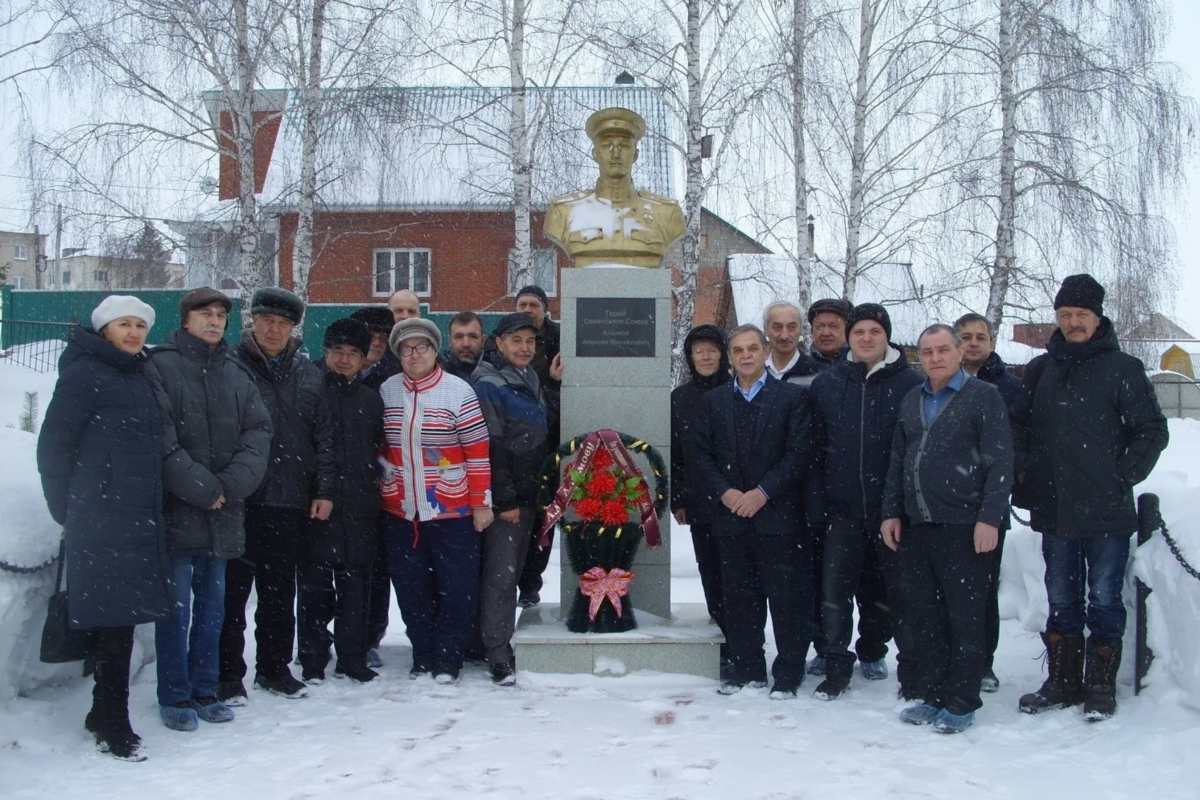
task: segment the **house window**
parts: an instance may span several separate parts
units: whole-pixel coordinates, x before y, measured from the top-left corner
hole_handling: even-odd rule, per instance
[[[98,283],[107,283],[109,280],[109,274],[107,270],[97,270],[95,273],[95,281]]]
[[[25,288],[25,278],[22,276],[13,276],[11,279],[13,288],[19,290]]]
[[[71,279],[71,272],[68,270],[64,270],[61,274],[61,284],[63,288],[65,288],[70,285]]]
[[[14,259],[22,261],[28,260],[28,250],[26,245],[22,244],[15,244],[15,252]]]
[[[534,248],[532,252],[531,275],[529,280],[519,281],[512,250],[509,255],[509,280],[510,294],[514,294],[523,286],[531,283],[540,287],[550,296],[557,296],[557,248]]]
[[[387,250],[376,250],[374,256],[374,294],[378,296],[386,296],[403,289],[407,289],[422,297],[427,297],[431,294],[430,277],[431,251],[427,249],[391,249]]]

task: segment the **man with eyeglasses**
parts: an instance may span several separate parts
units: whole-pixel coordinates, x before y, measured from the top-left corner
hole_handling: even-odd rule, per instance
[[[403,373],[386,381],[380,390],[384,403],[384,441],[380,463],[382,471],[383,530],[395,592],[414,655],[409,677],[414,679],[431,674],[439,684],[453,684],[458,680],[475,614],[480,572],[480,535],[492,522],[488,429],[474,391],[467,383],[445,372],[437,363],[442,333],[432,321],[413,317],[396,323],[388,342],[401,361]]]

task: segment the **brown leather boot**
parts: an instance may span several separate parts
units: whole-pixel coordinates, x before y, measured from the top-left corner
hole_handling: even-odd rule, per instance
[[[1038,691],[1022,696],[1019,701],[1019,710],[1024,713],[1035,714],[1076,705],[1084,702],[1083,679],[1084,657],[1084,638],[1082,634],[1065,634],[1043,633],[1042,637],[1047,653],[1048,678]]]
[[[1122,642],[1106,643],[1099,641],[1093,636],[1087,639],[1084,717],[1091,722],[1105,720],[1112,717],[1116,710],[1116,679],[1120,664],[1122,651]]]

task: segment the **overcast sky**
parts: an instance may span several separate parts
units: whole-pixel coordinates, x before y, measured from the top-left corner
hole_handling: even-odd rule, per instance
[[[1180,286],[1169,301],[1175,306],[1166,310],[1194,336],[1200,337],[1200,221],[1197,217],[1200,212],[1200,161],[1193,160],[1187,194],[1172,208],[1172,221],[1176,228],[1179,257]],[[1186,91],[1194,97],[1200,97],[1200,2],[1196,0],[1174,0],[1172,31],[1168,39],[1165,57],[1181,66],[1188,77]]]

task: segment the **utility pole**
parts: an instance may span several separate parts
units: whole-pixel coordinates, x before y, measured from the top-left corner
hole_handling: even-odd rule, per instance
[[[42,289],[42,275],[45,269],[45,265],[42,261],[40,242],[40,235],[39,226],[35,224],[34,227],[35,246],[34,265],[35,289]]]
[[[62,249],[61,242],[62,238],[63,220],[62,213],[63,209],[61,204],[57,204],[56,208],[55,237],[56,270],[58,286],[63,289],[61,277],[62,269],[61,261],[62,257]]]

